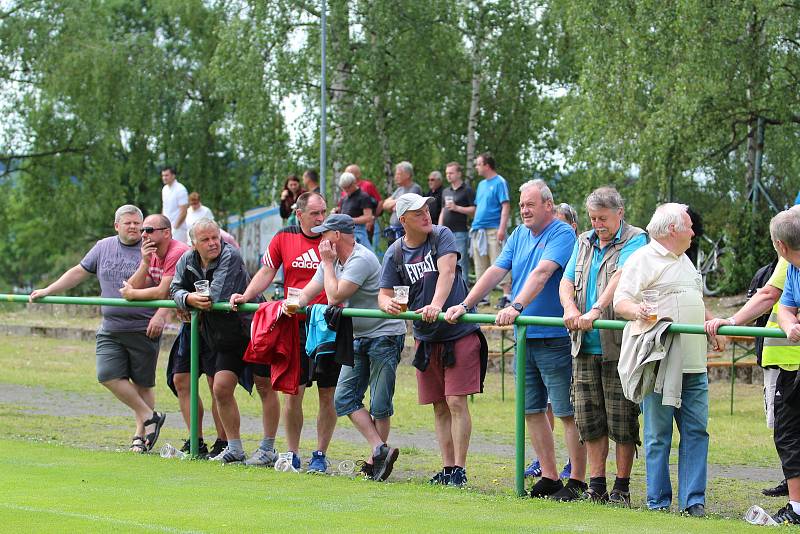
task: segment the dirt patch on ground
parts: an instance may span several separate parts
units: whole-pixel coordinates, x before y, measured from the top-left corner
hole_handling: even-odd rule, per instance
[[[22,408],[26,413],[62,417],[82,417],[86,416],[109,417],[130,417],[130,411],[111,396],[93,393],[81,394],[13,384],[0,384],[0,405],[11,405]],[[783,475],[779,467],[767,468],[738,465],[732,466],[724,466],[710,464],[708,478],[726,478],[774,483],[782,479]],[[392,431],[391,440],[393,445],[403,448],[414,448],[425,450],[436,451],[438,446],[432,427],[429,431],[406,433]],[[515,451],[514,445],[493,443],[479,435],[473,435],[470,444],[470,452],[494,455],[501,457],[513,458]],[[337,426],[333,439],[360,445],[364,444],[363,438],[348,422],[343,420]],[[257,434],[261,432],[261,423],[258,417],[242,415],[241,432]],[[315,420],[305,420],[302,439],[306,442],[315,439]],[[180,413],[169,413],[166,424],[168,428],[185,429]],[[279,437],[284,432],[279,428]],[[676,471],[677,465],[671,467]],[[562,450],[560,456],[564,455]]]

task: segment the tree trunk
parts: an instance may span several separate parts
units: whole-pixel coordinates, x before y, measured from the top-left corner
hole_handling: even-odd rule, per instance
[[[350,60],[351,46],[349,34],[350,12],[347,1],[335,1],[331,3],[330,26],[330,41],[335,67],[332,74],[330,88],[330,103],[332,136],[330,146],[330,159],[331,163],[334,199],[339,199],[338,177],[344,166],[343,157],[344,136],[343,125],[347,123],[352,113],[352,100],[347,91],[352,69],[352,64]]]
[[[466,162],[465,168],[467,181],[471,182],[474,175],[474,167],[476,144],[476,129],[480,103],[481,74],[482,70],[481,44],[484,37],[482,34],[484,10],[482,3],[477,4],[477,15],[475,33],[472,37],[472,55],[471,59],[472,69],[470,111],[468,116],[467,133]]]

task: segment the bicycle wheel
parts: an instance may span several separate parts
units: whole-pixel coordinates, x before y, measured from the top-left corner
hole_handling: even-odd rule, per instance
[[[703,292],[704,296],[716,296],[721,290],[724,277],[724,271],[720,259],[725,250],[721,250],[716,253],[710,266],[702,275],[703,287]]]

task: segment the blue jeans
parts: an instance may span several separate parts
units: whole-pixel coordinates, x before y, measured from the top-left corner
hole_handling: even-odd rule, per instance
[[[677,409],[670,406],[662,406],[662,394],[652,393],[645,397],[642,404],[644,417],[644,436],[647,490],[647,504],[650,509],[668,508],[672,500],[672,489],[669,470],[669,459],[673,429],[673,417],[680,434],[678,457],[678,494],[680,511],[696,504],[705,504],[705,493],[707,482],[707,463],[709,436],[707,432],[708,414],[708,378],[706,373],[685,373],[682,379],[682,406]]]
[[[334,403],[336,412],[339,417],[349,415],[365,407],[363,401],[367,387],[370,387],[370,414],[375,419],[384,419],[393,415],[393,396],[395,388],[396,372],[405,338],[404,334],[372,338],[355,338],[354,343],[354,367],[342,366],[335,392]]]
[[[356,224],[354,230],[354,237],[356,242],[372,250],[372,245],[368,237],[366,226],[362,224]]]
[[[470,246],[469,232],[453,232],[455,238],[457,250],[459,251],[460,255],[459,264],[461,267],[463,279],[468,282],[469,278],[470,264],[470,258],[469,254]]]
[[[558,417],[574,416],[574,410],[570,398],[570,391],[572,376],[572,367],[571,344],[569,336],[551,338],[526,338],[525,399],[525,414],[543,413],[547,411],[548,397],[553,409],[553,414]]]

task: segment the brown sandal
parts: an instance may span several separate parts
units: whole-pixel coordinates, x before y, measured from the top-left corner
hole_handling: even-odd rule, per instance
[[[147,452],[147,448],[143,437],[139,436],[133,436],[132,440],[128,451],[139,454]]]

